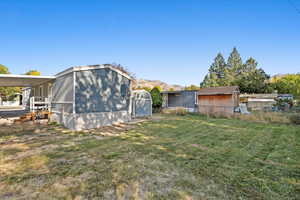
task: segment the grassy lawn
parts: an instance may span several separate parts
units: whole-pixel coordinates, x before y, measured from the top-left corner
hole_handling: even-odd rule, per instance
[[[74,133],[57,126],[47,126],[39,125],[23,127],[19,125],[12,127],[1,127],[0,134],[0,199],[139,199],[281,199],[300,199],[300,126],[257,123],[231,119],[215,119],[192,115],[184,116],[163,115],[165,116],[156,116],[154,120],[132,125],[125,125],[112,128],[104,128],[87,132],[80,132]]]

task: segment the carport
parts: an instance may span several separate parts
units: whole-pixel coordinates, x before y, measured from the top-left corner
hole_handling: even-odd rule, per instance
[[[44,97],[46,93],[48,98],[49,95],[50,97],[49,87],[49,83],[51,83],[55,80],[55,76],[40,76],[24,75],[4,74],[0,74],[0,87],[16,87],[29,88],[27,91],[23,89],[23,105],[25,106],[29,105],[31,106],[29,107],[34,109],[35,103],[40,103],[40,105],[43,104],[47,103],[46,99]],[[33,91],[31,91],[31,88],[33,88]],[[48,85],[46,86],[44,88],[44,85]],[[32,96],[31,98],[29,97]]]
[[[37,85],[40,85],[46,82],[48,82],[55,79],[55,76],[41,76],[23,75],[4,74],[0,74],[0,87],[33,87]]]

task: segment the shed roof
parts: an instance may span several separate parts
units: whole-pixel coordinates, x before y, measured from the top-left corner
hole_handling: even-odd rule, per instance
[[[95,65],[79,66],[71,67],[57,74],[56,73],[56,77],[59,77],[70,73],[74,71],[81,71],[90,70],[101,69],[105,68],[110,69],[114,71],[131,80],[132,80],[132,77],[131,77],[127,74],[118,69],[113,67],[112,65],[106,64],[102,64],[100,65]]]
[[[241,94],[240,97],[245,98],[256,98],[260,99],[258,98],[263,99],[273,99],[277,97],[279,95],[276,93],[264,94],[256,93],[254,94]]]
[[[198,92],[198,90],[178,90],[174,91],[163,91],[160,93],[165,94],[178,94],[184,92]]]
[[[202,88],[198,91],[198,95],[215,95],[228,94],[232,94],[238,92],[239,94],[239,87],[237,86],[228,86],[224,87],[216,87]]]

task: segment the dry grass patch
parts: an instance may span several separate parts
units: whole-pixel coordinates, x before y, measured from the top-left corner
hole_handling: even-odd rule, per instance
[[[235,118],[243,120],[256,122],[269,123],[278,123],[291,124],[290,116],[288,113],[272,112],[253,112],[253,113],[245,115],[243,114],[235,114],[234,117]]]

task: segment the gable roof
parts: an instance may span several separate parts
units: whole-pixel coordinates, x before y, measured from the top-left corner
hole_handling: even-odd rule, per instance
[[[239,93],[239,87],[237,86],[228,86],[224,87],[216,87],[202,88],[198,91],[198,95],[213,95],[228,94]]]
[[[177,94],[185,92],[198,92],[198,90],[176,90],[174,91],[162,91],[161,94]]]
[[[56,73],[56,77],[59,77],[75,71],[83,71],[87,70],[104,69],[109,69],[116,72],[129,79],[131,80],[134,79],[127,74],[118,69],[115,68],[111,65],[107,64],[103,64],[101,65],[93,65],[81,66],[77,66],[69,68],[57,74]]]

